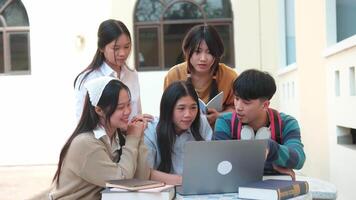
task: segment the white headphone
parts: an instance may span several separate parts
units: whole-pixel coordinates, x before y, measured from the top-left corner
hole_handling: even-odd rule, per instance
[[[249,126],[247,125],[243,125],[241,129],[241,140],[255,140],[253,139],[259,140],[270,139],[271,137],[271,133],[270,128],[266,127],[262,127],[257,130],[256,134],[255,134],[253,129]]]

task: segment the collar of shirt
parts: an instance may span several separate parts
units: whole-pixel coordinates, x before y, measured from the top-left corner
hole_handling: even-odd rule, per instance
[[[102,126],[98,126],[93,130],[94,134],[94,137],[99,140],[103,140],[111,146],[113,151],[118,150],[121,148],[119,144],[119,139],[117,131],[115,134],[115,137],[112,143],[111,143],[110,139],[107,135],[105,130]]]
[[[189,136],[191,136],[189,135],[193,136],[190,128],[187,130],[186,130],[179,135],[176,135],[176,139],[177,139]]]
[[[123,65],[121,68],[120,76],[119,78],[117,72],[112,69],[106,62],[103,62],[102,66],[100,68],[103,74],[106,76],[116,77],[117,78],[122,79],[122,77],[125,77],[125,74],[127,70],[128,70],[126,65]]]
[[[117,73],[105,62],[103,62],[102,67],[101,65],[100,69],[104,76],[106,76],[117,77]]]

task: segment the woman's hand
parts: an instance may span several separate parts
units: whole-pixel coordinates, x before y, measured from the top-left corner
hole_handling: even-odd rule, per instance
[[[215,122],[220,113],[215,109],[213,108],[208,108],[207,115],[206,114],[207,118],[207,119],[209,123],[213,128],[215,123]]]
[[[148,114],[141,114],[137,115],[131,119],[131,122],[137,121],[141,121],[145,122],[145,128],[147,128],[147,123],[153,121],[154,117],[152,115]]]
[[[182,185],[182,176],[178,175],[176,175],[176,179],[174,185]]]
[[[125,134],[134,136],[138,137],[142,137],[146,126],[147,126],[147,122],[144,122],[146,121],[135,119],[137,120],[131,120],[128,125],[127,132],[127,133]]]
[[[164,182],[167,184],[172,185],[182,185],[182,176],[175,174],[171,174],[163,172],[153,169],[151,169],[150,175],[150,179],[152,180]]]
[[[141,115],[143,119],[144,119],[148,122],[152,122],[154,119],[154,117],[152,115],[148,114],[143,114]]]

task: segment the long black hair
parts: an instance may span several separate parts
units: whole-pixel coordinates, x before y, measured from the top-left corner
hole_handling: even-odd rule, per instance
[[[188,82],[192,82],[191,77],[191,73],[194,69],[190,62],[190,57],[191,59],[193,53],[198,49],[202,41],[205,41],[208,47],[210,53],[214,58],[214,62],[211,68],[212,79],[209,99],[211,99],[219,93],[216,80],[216,75],[219,67],[219,63],[222,56],[224,52],[224,46],[221,37],[213,26],[205,24],[201,25],[197,25],[190,29],[183,41],[182,45],[182,49],[185,55],[186,62],[188,63],[187,71],[188,77]]]
[[[88,67],[78,74],[74,81],[74,87],[79,77],[79,76],[85,72],[87,72],[81,80],[81,81],[78,86],[79,89],[81,85],[88,75],[92,72],[97,69],[102,65],[105,60],[105,58],[104,54],[101,50],[105,48],[105,46],[115,40],[115,41],[123,34],[125,34],[130,40],[131,42],[131,36],[129,31],[123,22],[122,22],[118,20],[110,19],[102,22],[99,26],[97,35],[98,39],[97,44],[97,49],[92,61],[88,66]]]
[[[95,108],[90,102],[88,93],[87,93],[84,104],[83,112],[77,126],[63,147],[60,153],[57,169],[52,181],[56,181],[57,185],[59,184],[59,179],[63,162],[65,157],[72,142],[75,137],[83,133],[87,132],[92,131],[98,126],[99,122],[99,115],[95,112]],[[105,120],[105,125],[108,126],[110,122],[111,115],[115,112],[117,105],[119,101],[119,94],[122,89],[126,90],[130,97],[130,92],[127,86],[120,81],[115,79],[108,82],[104,89],[100,98],[97,106],[101,108],[105,114],[106,122]],[[120,130],[118,130],[120,141],[124,139],[124,138]]]
[[[184,81],[176,81],[169,85],[165,90],[162,96],[160,107],[160,114],[159,121],[156,128],[158,144],[160,150],[161,160],[158,170],[168,173],[171,171],[172,165],[172,159],[171,157],[175,140],[176,134],[175,125],[173,121],[173,114],[175,106],[178,100],[184,97],[188,96],[192,97],[198,106],[197,110],[197,114],[190,128],[192,134],[195,140],[199,141],[203,139],[200,133],[200,113],[199,106],[198,97],[192,84],[188,82]]]

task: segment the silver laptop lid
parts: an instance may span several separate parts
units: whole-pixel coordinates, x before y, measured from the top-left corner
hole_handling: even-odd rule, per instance
[[[193,194],[225,193],[238,192],[238,186],[251,182],[262,180],[265,160],[265,152],[267,141],[265,140],[227,140],[223,141],[195,141],[187,142],[185,146],[184,152],[183,185],[177,190],[181,195]]]

